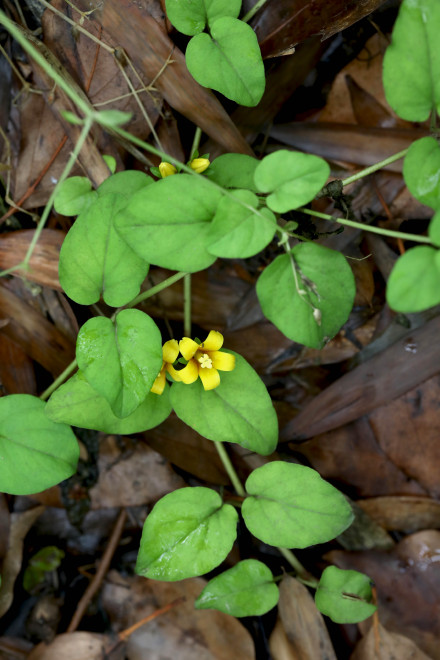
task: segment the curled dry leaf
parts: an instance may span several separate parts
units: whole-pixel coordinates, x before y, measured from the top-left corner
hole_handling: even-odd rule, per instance
[[[380,497],[357,501],[357,504],[371,517],[382,526],[386,529],[404,531],[408,533],[418,531],[424,529],[440,529],[440,502],[436,500],[426,497],[406,496],[390,496],[386,497]]]

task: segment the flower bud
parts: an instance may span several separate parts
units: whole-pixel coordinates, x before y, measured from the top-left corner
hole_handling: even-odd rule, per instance
[[[196,173],[201,173],[205,171],[209,166],[210,162],[208,158],[196,158],[191,161],[190,166]]]
[[[165,162],[161,162],[159,165],[159,170],[162,177],[163,178],[176,174],[177,170],[175,166],[174,167],[171,163]]]

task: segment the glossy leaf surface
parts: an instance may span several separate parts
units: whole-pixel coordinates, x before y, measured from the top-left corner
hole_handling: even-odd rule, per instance
[[[383,79],[386,96],[389,104],[400,117],[409,121],[424,122],[433,110],[440,112],[440,50],[438,46],[438,36],[440,32],[440,3],[436,0],[403,0],[394,26],[391,44],[385,53]]]
[[[240,204],[229,197],[223,197],[218,205],[216,214],[211,224],[208,235],[211,241],[208,246],[208,251],[218,257],[229,258],[248,258],[263,250],[270,242],[274,236],[277,224],[274,214],[267,208],[258,209],[258,198],[252,192],[245,190],[238,190],[232,193],[236,199],[244,203],[247,207]],[[255,214],[251,209],[255,209]]]
[[[184,34],[191,36],[195,35],[203,31],[207,23],[211,24],[219,18],[227,16],[237,18],[240,12],[241,6],[241,0],[166,0],[166,4],[167,16],[175,28]]]
[[[274,461],[254,470],[248,478],[245,485],[246,490],[249,495],[243,502],[242,513],[246,525],[254,536],[271,545],[288,548],[304,548],[308,546],[329,541],[337,536],[351,524],[353,517],[351,508],[342,493],[321,478],[315,470],[304,466],[278,461]]]
[[[124,197],[117,194],[108,194],[95,200],[84,212],[80,214],[64,240],[60,253],[59,270],[59,277],[61,285],[69,297],[79,304],[88,305],[98,302],[101,293],[106,304],[116,307],[126,304],[139,293],[140,287],[148,272],[149,264],[136,254],[114,229],[115,214],[127,204]]]
[[[92,202],[96,199],[97,195],[96,191],[92,190],[91,182],[85,177],[76,176],[68,178],[59,185],[54,202],[54,207],[57,212],[63,215],[70,216],[78,215],[89,207]]]
[[[267,205],[274,211],[281,213],[298,208],[311,201],[325,184],[330,173],[329,165],[320,157],[293,151],[279,150],[265,157],[258,165],[255,171],[254,178],[257,189],[263,193],[270,193],[267,198]]]
[[[387,285],[387,302],[392,309],[399,312],[406,313],[423,311],[440,303],[440,251],[428,246],[418,246],[409,250],[398,259],[390,275]]]
[[[116,226],[121,235],[138,255],[150,263],[166,268],[191,272],[201,270],[211,265],[217,259],[207,251],[209,224],[214,216],[222,193],[215,189],[200,177],[184,174],[179,174],[161,179],[151,186],[135,194],[116,219]]]
[[[257,283],[257,293],[264,315],[291,340],[313,348],[321,348],[323,344],[336,334],[347,320],[352,309],[355,293],[355,283],[351,268],[342,254],[314,243],[300,243],[293,248],[289,254],[279,256],[264,270]]]
[[[211,579],[194,604],[197,609],[214,609],[236,617],[253,616],[259,616],[265,614],[277,604],[279,596],[279,589],[273,581],[273,576],[269,568],[261,562],[253,559],[247,559],[240,562],[232,568]]]
[[[223,504],[221,497],[214,491],[208,488],[196,487],[179,489],[165,496],[157,503],[145,521],[136,567],[136,573],[156,580],[173,581],[202,575],[212,570],[222,562],[230,551],[236,537],[237,513],[231,505]]]
[[[343,570],[333,566],[329,566],[323,572],[315,594],[315,602],[319,611],[328,616],[336,623],[356,623],[364,620],[373,614],[377,608],[371,601],[372,596],[371,581],[367,575],[353,570]]]
[[[232,442],[263,455],[271,454],[275,450],[278,439],[278,427],[277,418],[270,397],[264,384],[258,375],[242,356],[236,354],[236,365],[234,370],[229,372],[221,372],[221,383],[216,389],[205,391],[200,380],[188,385],[181,383],[174,383],[171,388],[171,402],[177,416],[189,426],[208,439],[223,442]]]
[[[45,414],[45,403],[33,396],[24,394],[4,396],[0,401],[0,491],[16,495],[26,495],[39,492],[55,485],[68,478],[75,472],[79,456],[79,446],[70,426],[53,422]]]
[[[116,417],[105,398],[98,393],[87,381],[82,373],[78,372],[52,394],[46,406],[46,415],[55,422],[62,422],[83,428],[123,435],[127,435],[144,431],[155,427],[162,423],[169,415],[171,411],[171,405],[169,401],[169,389],[168,385],[160,396],[150,393],[135,411],[123,419]]]
[[[86,322],[80,329],[77,340],[76,353],[78,366],[91,386],[107,400],[115,415],[121,418],[127,417],[141,404],[148,394],[154,381],[162,366],[162,345],[160,332],[153,320],[147,314],[135,309],[127,309],[118,313],[114,322],[104,317],[94,317]]]
[[[256,106],[264,93],[265,81],[264,67],[256,35],[249,25],[235,18],[226,17],[216,20],[211,26],[211,36],[205,33],[201,33],[192,38],[187,47],[186,54],[186,61],[188,69],[197,82],[203,86],[216,90],[228,98],[244,106]]]

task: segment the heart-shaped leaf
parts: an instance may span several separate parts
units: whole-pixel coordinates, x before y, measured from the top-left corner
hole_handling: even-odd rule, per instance
[[[78,366],[91,386],[107,400],[116,416],[122,418],[127,417],[141,404],[148,394],[162,366],[162,351],[161,334],[153,320],[140,310],[128,309],[118,313],[114,323],[106,317],[93,317],[82,326],[77,338],[76,355]]]
[[[267,544],[287,548],[304,548],[308,546],[329,541],[339,535],[350,525],[353,519],[353,513],[342,493],[321,478],[315,470],[304,466],[278,461],[274,461],[254,470],[248,478],[245,485],[246,490],[249,495],[242,504],[242,514],[246,525],[252,534]]]
[[[247,559],[240,562],[233,567],[210,580],[205,588],[195,602],[195,608],[200,609],[214,609],[236,617],[253,616],[260,616],[268,612],[277,604],[279,597],[279,591],[273,580],[273,576],[269,568],[261,562],[253,559]]]
[[[340,253],[314,243],[302,243],[295,246],[288,254],[279,256],[264,270],[257,283],[257,293],[264,315],[291,340],[313,348],[319,348],[336,334],[347,320],[352,309],[355,293],[355,284],[352,272],[344,256]]]
[[[436,0],[404,0],[401,5],[397,19],[394,26],[391,45],[387,49],[384,60],[383,82],[388,103],[400,117],[409,121],[424,122],[432,111],[436,109],[440,114],[440,58],[438,44],[438,36],[440,32],[440,3]]]
[[[390,275],[387,285],[387,302],[392,309],[398,312],[407,313],[423,311],[440,303],[440,251],[428,246],[418,246],[409,250],[398,259]]]
[[[213,390],[205,391],[200,380],[190,385],[182,383],[174,383],[171,388],[171,402],[177,416],[189,426],[208,439],[215,441],[236,443],[250,450],[263,455],[271,454],[275,450],[278,439],[278,426],[276,414],[266,388],[258,375],[242,356],[234,353],[236,357],[236,364],[233,371],[221,372],[221,384]]]
[[[212,570],[222,562],[230,551],[236,537],[237,513],[231,505],[223,504],[221,497],[214,491],[208,488],[194,487],[180,489],[165,496],[157,503],[145,521],[136,567],[136,573],[156,580],[173,581],[202,575]]]
[[[440,209],[440,147],[436,139],[432,137],[425,137],[414,142],[410,147],[404,161],[403,171],[405,182],[409,189],[412,195],[422,203],[436,209]]]
[[[113,225],[115,214],[127,203],[122,195],[108,194],[98,198],[79,216],[66,236],[60,252],[59,277],[61,285],[69,297],[79,304],[88,305],[98,302],[101,294],[107,304],[116,307],[126,304],[139,293],[140,286],[147,274],[149,265],[133,251],[115,230]]]
[[[125,171],[119,172],[109,177],[101,184],[97,190],[98,197],[101,197],[110,193],[121,195],[128,200],[138,191],[154,183],[154,180],[143,172],[135,170],[127,170]]]
[[[161,424],[169,415],[171,411],[171,405],[169,401],[169,389],[168,384],[161,396],[150,393],[133,413],[122,420],[114,415],[106,399],[97,392],[87,381],[82,373],[78,372],[52,394],[47,404],[45,412],[48,417],[55,422],[62,422],[75,426],[113,434],[128,435],[148,430]]]
[[[210,254],[206,248],[208,241],[207,235],[210,223],[215,213],[222,194],[201,177],[184,174],[180,174],[167,177],[158,181],[152,186],[138,192],[116,218],[116,227],[123,238],[138,255],[150,263],[166,268],[190,272],[194,272],[207,268],[215,261],[216,257]]]
[[[64,424],[58,424],[45,417],[45,403],[34,396],[23,394],[0,397],[0,491],[16,495],[26,495],[40,492],[57,484],[71,476],[76,470],[79,457],[79,447],[71,428]]]
[[[279,150],[265,157],[258,165],[254,174],[254,181],[259,192],[270,193],[267,198],[267,205],[275,212],[283,213],[300,207],[312,200],[325,184],[330,173],[329,165],[320,157],[293,151]]]
[[[229,153],[231,154],[224,154],[216,158],[210,165],[205,174],[206,178],[213,180],[224,188],[233,189],[246,189],[254,192],[258,192],[254,180],[254,172],[259,163],[256,158],[243,154]]]
[[[334,566],[329,566],[323,572],[315,594],[315,602],[318,610],[329,617],[336,623],[357,623],[364,620],[373,614],[378,608],[371,602],[372,594],[370,578],[365,574],[352,570],[342,570]]]
[[[175,28],[184,34],[191,36],[202,32],[208,22],[211,24],[216,20],[225,16],[238,17],[241,7],[241,0],[166,0],[166,4],[167,16]]]
[[[249,25],[235,18],[225,17],[217,19],[211,26],[211,36],[205,33],[198,34],[191,39],[186,49],[186,63],[191,74],[201,85],[218,91],[228,98],[244,106],[254,106],[258,104],[263,94],[265,86],[264,67],[256,35]]]
[[[69,216],[79,215],[81,212],[85,211],[96,198],[98,194],[92,188],[90,180],[85,177],[76,176],[68,178],[59,185],[56,192],[56,196],[54,202],[54,207],[57,212],[64,215]]]
[[[208,246],[208,251],[218,257],[227,258],[248,258],[263,250],[270,242],[275,234],[276,226],[276,218],[270,210],[265,208],[258,209],[258,198],[252,192],[245,190],[238,190],[230,194],[248,206],[237,203],[232,197],[223,197],[218,205],[216,214],[209,229],[208,236],[212,242]]]

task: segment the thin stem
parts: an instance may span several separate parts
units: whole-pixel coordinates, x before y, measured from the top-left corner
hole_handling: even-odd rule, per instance
[[[38,241],[42,231],[48,218],[60,185],[67,177],[74,166],[78,156],[87,138],[93,122],[92,118],[88,117],[86,119],[80,135],[65,167],[59,179],[57,184],[53,190],[46,205],[34,234],[30,243],[24,259],[23,264],[27,265],[32,255],[34,248]]]
[[[313,578],[299,561],[293,553],[289,549],[278,547],[279,551],[289,563],[295,571],[300,578],[301,582],[305,582],[311,586],[317,586],[318,580],[314,581]]]
[[[405,240],[432,245],[432,241],[427,237],[406,233],[396,231],[378,227],[340,218],[336,218],[330,215],[304,208],[300,208],[298,211],[311,216],[316,217],[363,230],[382,235]]]
[[[201,138],[202,132],[202,130],[198,125],[195,132],[190,154],[190,161],[194,160],[194,155],[197,150],[198,150]]]
[[[377,163],[362,170],[356,174],[342,180],[342,185],[345,186],[363,178],[376,171],[381,169],[386,166],[404,157],[407,153],[409,149],[406,149]]]
[[[117,310],[115,314],[121,309],[130,308],[134,307],[141,302],[155,295],[173,284],[183,278],[184,278],[187,273],[183,272],[177,272],[162,282],[152,287],[146,291],[140,294],[136,297],[130,302]]]
[[[258,0],[254,6],[243,16],[241,20],[245,22],[249,22],[252,18],[259,10],[265,3],[268,0]]]
[[[184,335],[187,337],[191,337],[191,274],[187,273],[184,277]]]
[[[232,484],[238,495],[245,498],[246,493],[242,485],[223,443],[215,440],[214,444],[225,469],[229,477]]]
[[[43,401],[47,400],[52,393],[58,388],[77,367],[77,362],[75,358],[68,366],[40,396],[40,399]]]

